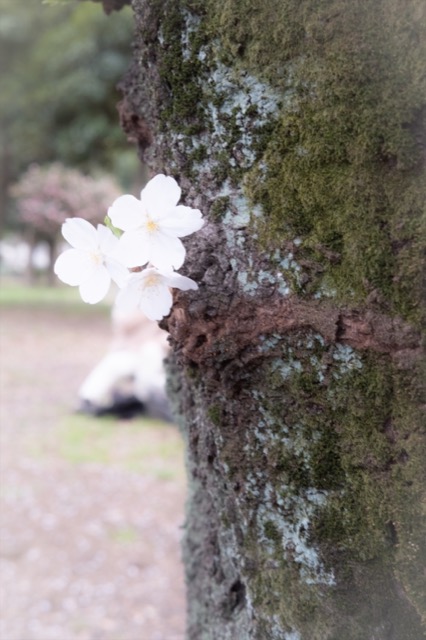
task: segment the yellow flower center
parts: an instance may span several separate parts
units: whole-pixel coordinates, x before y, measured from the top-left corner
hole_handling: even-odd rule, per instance
[[[150,274],[145,278],[143,282],[143,286],[144,288],[157,286],[161,280],[157,274]]]
[[[146,223],[146,228],[149,233],[151,233],[155,232],[158,228],[158,227],[157,223],[150,219],[148,219]]]
[[[89,255],[91,261],[97,266],[103,263],[103,256],[101,251],[91,251]]]

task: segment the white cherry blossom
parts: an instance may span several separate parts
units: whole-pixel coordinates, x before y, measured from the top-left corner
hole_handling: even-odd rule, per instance
[[[62,234],[72,248],[67,250],[58,257],[54,266],[54,272],[63,282],[72,286],[78,286],[83,301],[93,304],[103,299],[109,290],[112,278],[120,286],[124,285],[129,275],[128,269],[115,258],[114,254],[118,244],[118,240],[107,226],[99,224],[96,228],[87,221],[81,218],[69,218],[62,226]]]
[[[185,291],[190,289],[194,290],[198,289],[198,285],[191,279],[176,273],[162,273],[154,267],[149,267],[141,271],[133,273],[129,276],[126,286],[119,292],[116,300],[116,304],[119,309],[125,311],[133,311],[137,309],[141,310],[150,320],[159,320],[168,315],[171,309],[173,301],[170,288],[178,288]]]
[[[121,261],[129,267],[143,266],[148,263],[163,271],[170,271],[181,268],[185,258],[185,248],[179,238],[186,236],[200,229],[204,224],[200,210],[177,204],[181,196],[181,190],[176,181],[171,177],[160,174],[149,181],[142,191],[140,200],[131,195],[124,195],[115,200],[107,212],[113,225],[124,232],[119,241],[118,252]]]

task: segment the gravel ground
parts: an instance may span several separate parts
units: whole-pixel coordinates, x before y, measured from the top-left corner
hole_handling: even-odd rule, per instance
[[[110,339],[109,317],[100,311],[15,305],[1,309],[0,336],[1,414],[0,629],[0,640],[184,640],[184,589],[179,547],[183,521],[185,487],[180,436],[173,426],[147,421],[102,421],[75,415],[76,388],[104,351]]]

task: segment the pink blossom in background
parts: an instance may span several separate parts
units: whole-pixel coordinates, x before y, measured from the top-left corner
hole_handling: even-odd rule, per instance
[[[94,178],[83,174],[78,170],[68,168],[58,162],[47,166],[31,165],[16,184],[11,189],[11,194],[16,202],[20,220],[38,231],[50,236],[56,236],[67,218],[78,217],[95,223],[103,221],[111,202],[119,196],[121,191],[119,186],[111,176],[103,176]]]

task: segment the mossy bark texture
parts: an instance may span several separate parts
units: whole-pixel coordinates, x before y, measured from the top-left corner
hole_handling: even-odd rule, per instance
[[[420,640],[426,637],[425,528],[425,431],[422,419],[421,328],[424,321],[422,266],[425,232],[425,3],[420,0],[132,0],[136,19],[134,63],[123,85],[122,123],[152,170],[175,176],[183,189],[184,203],[202,209],[208,223],[185,243],[189,254],[183,271],[199,283],[199,292],[178,293],[172,313],[164,324],[171,334],[170,388],[188,448],[189,495],[184,550],[188,590],[188,640]]]

